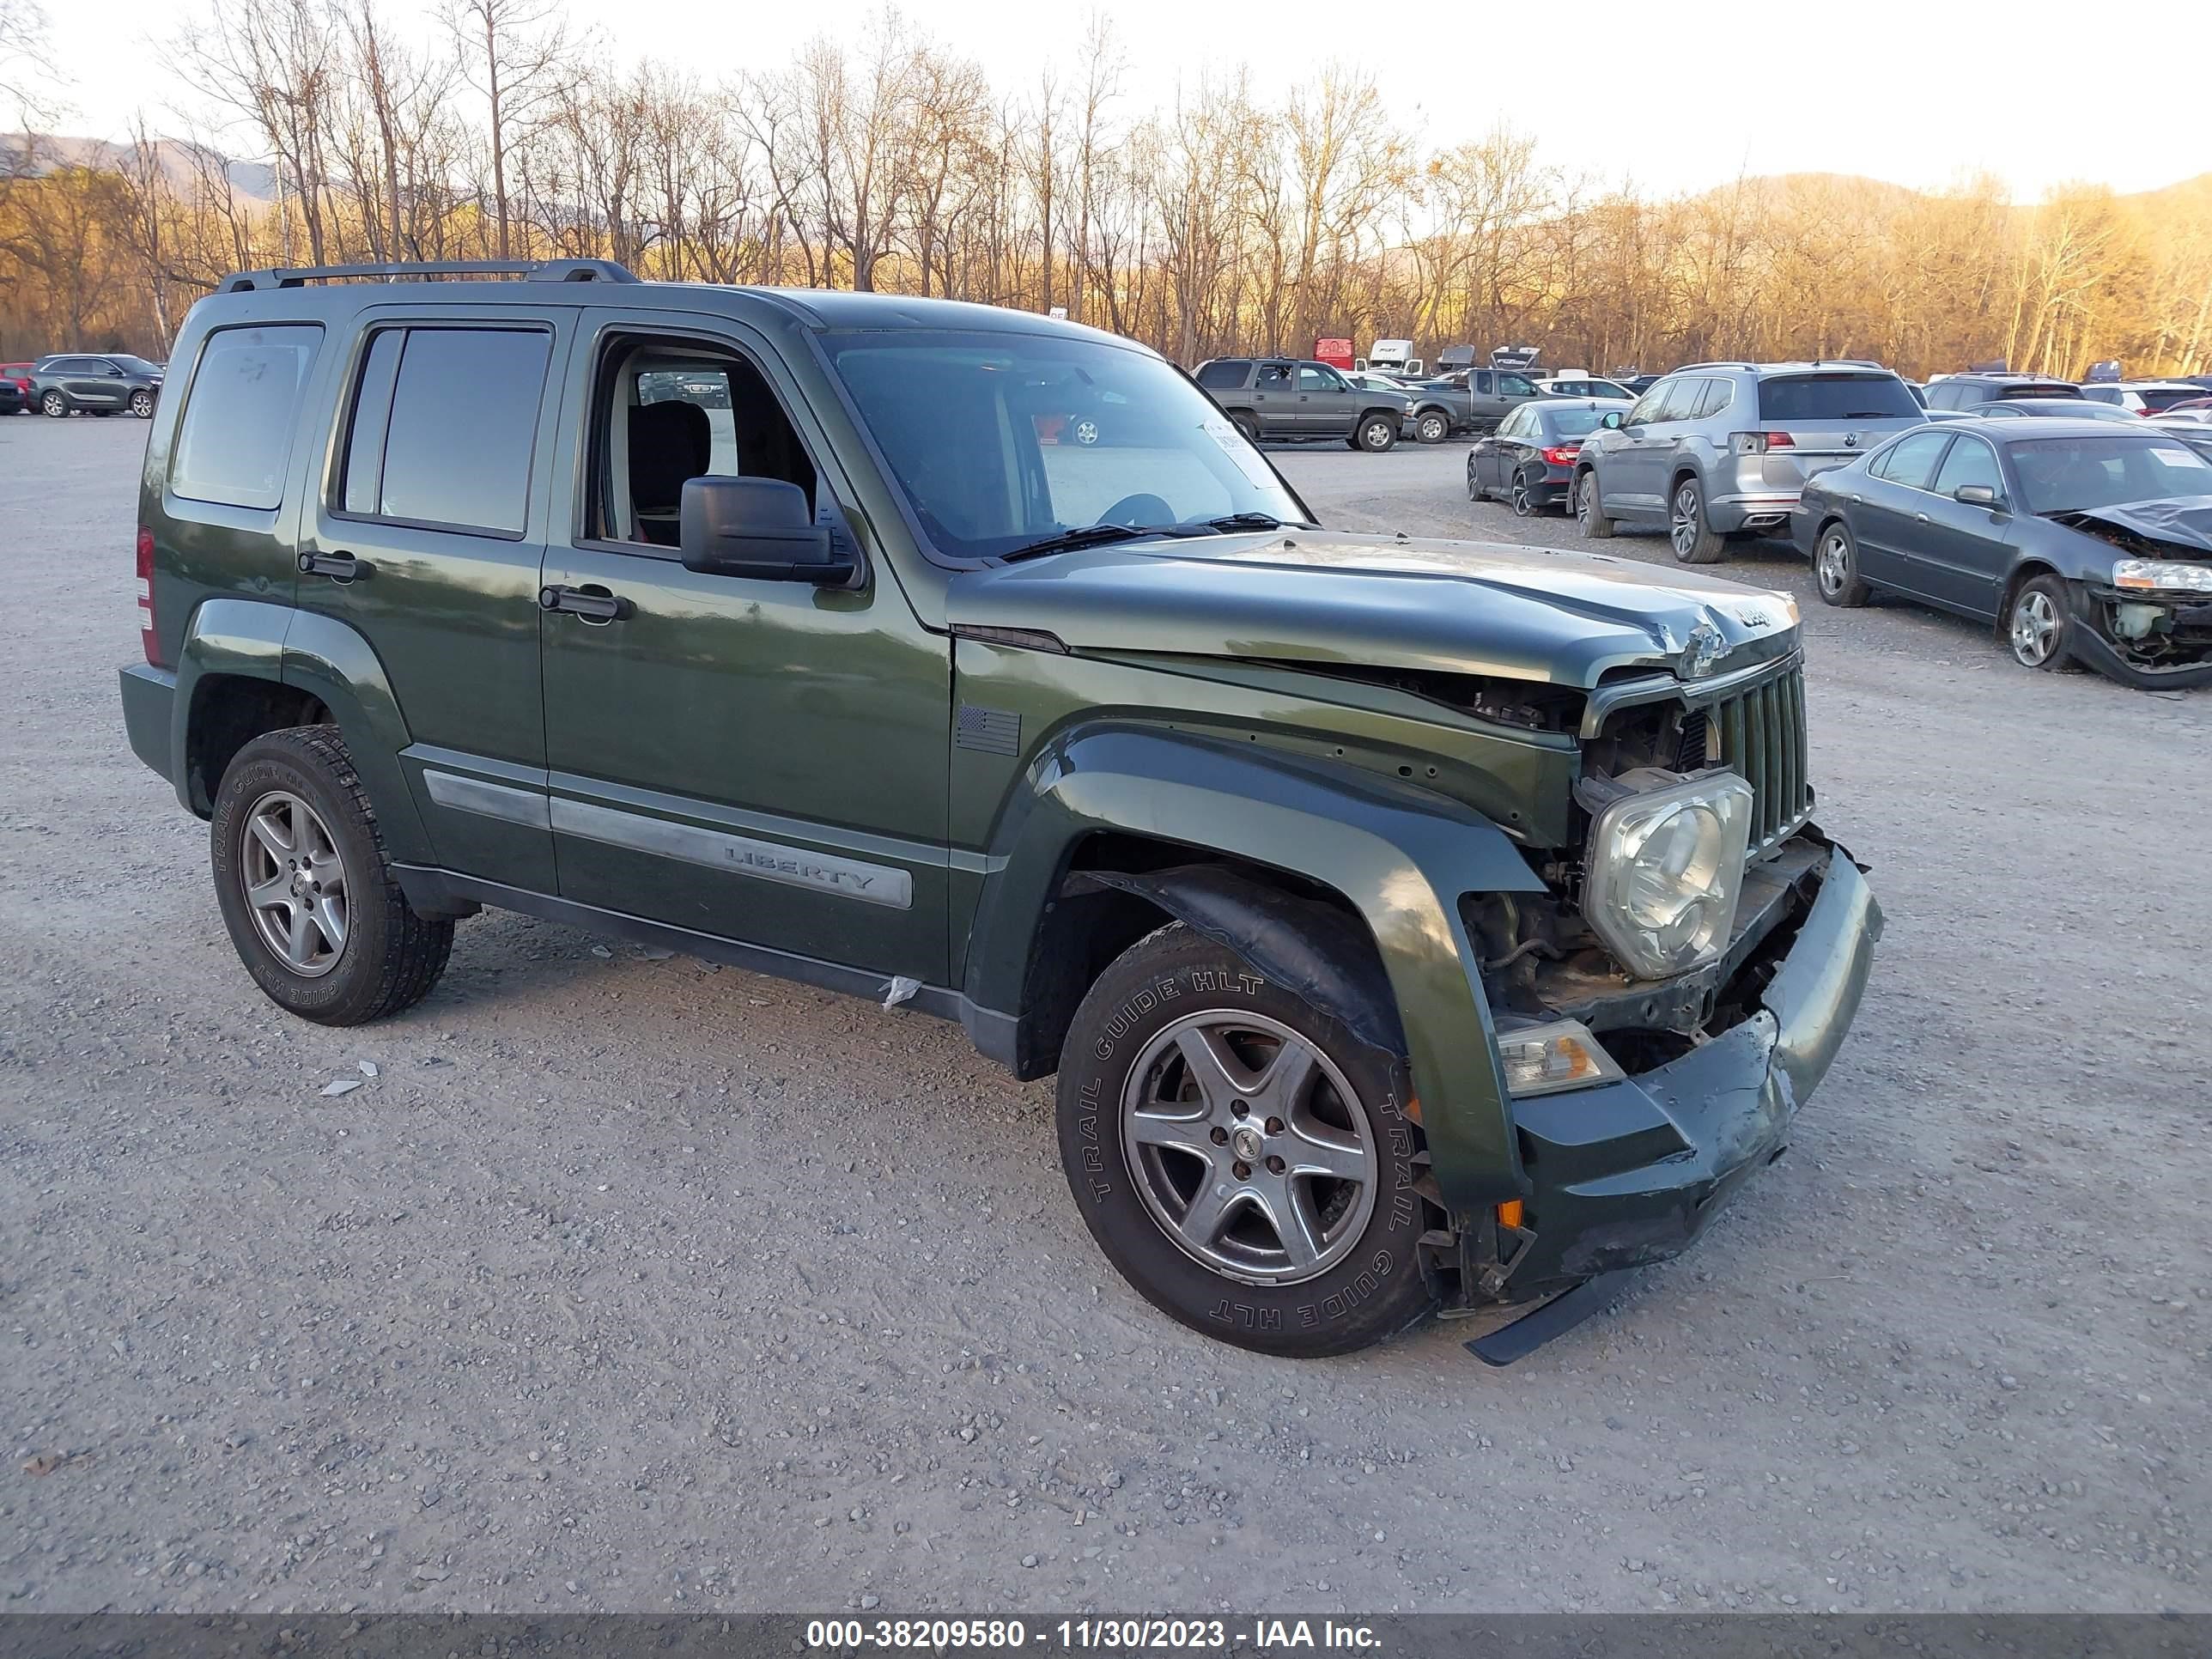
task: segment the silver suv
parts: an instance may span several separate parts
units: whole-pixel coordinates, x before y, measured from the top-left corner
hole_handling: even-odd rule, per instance
[[[1830,466],[1844,464],[1896,433],[1927,419],[1903,380],[1877,365],[1825,362],[1755,365],[1738,362],[1692,365],[1668,374],[1583,441],[1577,462],[1572,495],[1578,527],[1585,537],[1609,538],[1616,521],[1666,524],[1676,560],[1693,565],[1721,562],[1730,540],[1785,526],[1806,479]]]

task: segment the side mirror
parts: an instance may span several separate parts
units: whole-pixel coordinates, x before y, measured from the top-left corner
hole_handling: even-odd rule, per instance
[[[813,523],[805,490],[786,481],[754,477],[707,476],[686,479],[682,489],[679,521],[680,559],[686,568],[702,574],[756,580],[798,581],[828,586],[848,585],[856,574],[855,561],[834,553],[830,528]]]
[[[1618,410],[1608,410],[1601,416],[1601,424],[1604,428],[1617,430],[1621,428],[1624,423],[1622,412]]]
[[[1978,484],[1964,484],[1956,488],[1953,493],[1954,500],[1961,503],[1994,509],[2001,503],[1996,490],[1991,486]]]

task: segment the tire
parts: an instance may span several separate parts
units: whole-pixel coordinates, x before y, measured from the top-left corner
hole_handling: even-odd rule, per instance
[[[1722,535],[1711,528],[1704,510],[1701,488],[1695,477],[1686,476],[1678,480],[1669,498],[1668,538],[1677,562],[1689,564],[1710,564],[1720,562],[1725,557],[1728,544]]]
[[[2068,584],[2057,577],[2046,574],[2035,577],[2021,586],[2008,605],[2005,623],[2005,641],[2013,659],[2025,667],[2059,672],[2072,661],[2072,637],[2075,627]]]
[[[1255,419],[1249,414],[1238,413],[1231,416],[1231,422],[1248,442],[1256,445],[1260,439],[1259,428]]]
[[[1362,416],[1353,433],[1353,447],[1370,453],[1386,453],[1395,446],[1398,435],[1396,418],[1387,415],[1376,413]]]
[[[1473,455],[1470,451],[1466,474],[1467,497],[1471,502],[1483,501],[1486,494],[1477,484]]]
[[[1424,1200],[1401,1200],[1415,1176],[1419,1132],[1402,1110],[1409,1092],[1403,1060],[1366,1046],[1337,1020],[1260,975],[1236,953],[1176,922],[1142,939],[1107,968],[1085,996],[1070,1030],[1056,1091],[1062,1164],[1079,1209],[1101,1249],[1139,1294],[1182,1324],[1233,1345],[1276,1355],[1310,1358],[1352,1352],[1406,1330],[1433,1306],[1416,1250],[1428,1221]],[[1337,1179],[1288,1164],[1301,1152],[1366,1178]],[[1227,1054],[1208,1087],[1183,1055]],[[1287,1053],[1304,1057],[1304,1087],[1285,1086],[1279,1062]],[[1296,1215],[1293,1244],[1270,1218],[1277,1208]],[[1188,1115],[1143,1107],[1189,1106]]]
[[[1449,422],[1443,415],[1436,411],[1426,411],[1418,418],[1415,429],[1416,441],[1422,445],[1432,445],[1443,442],[1449,434]]]
[[[40,407],[42,412],[50,418],[66,418],[71,411],[71,404],[64,394],[56,390],[50,390],[40,396]]]
[[[290,1012],[325,1025],[355,1025],[398,1012],[422,1000],[438,981],[451,953],[453,922],[423,919],[411,909],[392,877],[375,816],[336,726],[325,725],[275,731],[246,743],[225,770],[210,823],[211,860],[219,907],[240,958],[266,996]],[[276,896],[259,907],[247,896],[250,884]],[[303,928],[294,921],[305,909],[312,919]],[[288,878],[295,857],[308,860]]]
[[[1813,561],[1816,586],[1824,602],[1843,609],[1863,606],[1871,596],[1871,589],[1860,574],[1855,540],[1846,525],[1838,520],[1822,526],[1816,541]]]
[[[132,392],[129,405],[131,413],[137,418],[150,419],[154,414],[155,402],[153,395],[149,390],[141,389]]]
[[[1521,472],[1516,471],[1510,486],[1509,499],[1512,510],[1516,517],[1526,519],[1535,515],[1537,508],[1532,497],[1527,480]]]
[[[1591,539],[1608,539],[1614,535],[1614,521],[1602,514],[1595,471],[1593,468],[1585,470],[1578,476],[1575,495],[1575,514],[1578,533]]]

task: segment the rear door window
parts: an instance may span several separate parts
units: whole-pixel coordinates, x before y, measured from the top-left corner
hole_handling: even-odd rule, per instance
[[[1251,368],[1251,360],[1215,360],[1200,367],[1195,378],[1201,386],[1215,389],[1231,389],[1243,386]]]
[[[282,501],[302,389],[320,345],[323,331],[319,325],[297,324],[220,330],[208,336],[192,376],[172,460],[169,489],[179,498],[252,509],[274,509]]]
[[[1911,434],[1885,452],[1869,469],[1876,477],[1915,489],[1927,489],[1945,446],[1950,441],[1951,433],[1939,428]]]
[[[1669,386],[1665,401],[1650,418],[1659,422],[1680,421],[1692,417],[1703,398],[1706,380],[1693,377],[1676,380]]]
[[[364,364],[349,438],[342,500],[349,514],[517,538],[525,526],[532,453],[552,337],[545,330],[425,327],[386,329],[373,338]]]
[[[1918,419],[1922,410],[1901,380],[1887,374],[1821,374],[1762,379],[1759,386],[1759,418],[1762,422],[1832,422],[1887,418]]]

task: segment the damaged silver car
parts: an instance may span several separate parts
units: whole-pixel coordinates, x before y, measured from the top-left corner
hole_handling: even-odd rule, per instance
[[[1994,624],[2016,662],[2045,671],[2080,664],[2139,689],[2212,684],[2212,458],[2172,434],[2093,421],[2053,420],[1923,426],[1808,483],[1792,520],[1793,540],[1809,556],[1822,599],[1838,607],[1863,605],[1876,592],[1899,595]]]

